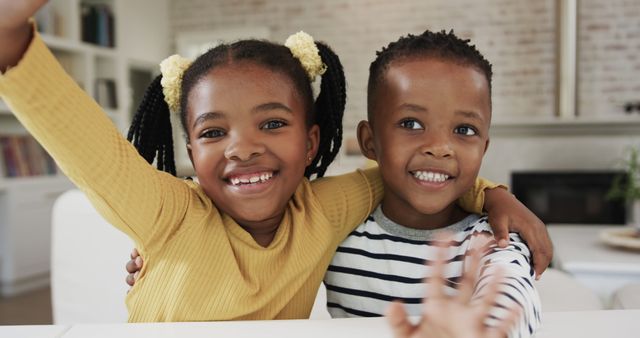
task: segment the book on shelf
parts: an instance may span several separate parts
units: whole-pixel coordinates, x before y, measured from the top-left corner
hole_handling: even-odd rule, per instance
[[[4,177],[24,177],[31,176],[54,175],[59,171],[54,161],[50,156],[37,142],[34,138],[28,135],[7,135],[0,137],[1,160]]]
[[[113,109],[118,109],[117,101],[116,81],[112,79],[97,78],[95,85],[95,98],[97,103],[104,108]]]
[[[81,8],[81,20],[82,40],[86,42],[105,47],[114,47],[115,45],[114,17],[111,8],[106,4],[100,4],[82,3]]]
[[[45,34],[56,36],[62,36],[65,34],[64,27],[64,21],[60,15],[60,14],[55,8],[53,4],[50,2],[41,7],[35,15],[36,26],[39,32]]]

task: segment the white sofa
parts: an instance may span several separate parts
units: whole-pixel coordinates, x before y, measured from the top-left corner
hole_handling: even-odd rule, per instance
[[[124,302],[128,286],[125,282],[126,272],[124,268],[134,244],[128,237],[105,221],[95,210],[83,193],[78,190],[70,190],[61,195],[54,204],[52,218],[51,290],[54,324],[96,323],[127,322],[127,312]]]
[[[51,275],[53,318],[56,324],[125,322],[127,317],[124,301],[128,287],[125,282],[125,263],[134,244],[122,233],[106,222],[89,203],[84,194],[77,190],[71,190],[60,196],[54,206],[52,220],[52,254]],[[543,275],[542,280],[536,283],[542,299],[543,311],[560,311],[597,310],[603,308],[597,296],[587,288],[581,285],[568,275],[558,270],[549,269]],[[310,318],[317,319],[330,318],[325,307],[326,290],[321,286]]]
[[[640,309],[640,283],[631,283],[626,285],[615,291],[612,297],[612,308],[617,309]]]

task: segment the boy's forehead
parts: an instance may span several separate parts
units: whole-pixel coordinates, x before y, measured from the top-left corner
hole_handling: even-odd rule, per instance
[[[453,75],[457,74],[461,71],[469,74],[474,73],[475,80],[482,80],[482,85],[488,85],[488,81],[482,71],[475,66],[455,60],[438,57],[428,56],[430,57],[415,57],[396,60],[390,62],[381,76],[380,81],[387,82],[395,76],[401,75],[415,79],[424,79],[425,76],[436,79],[441,78],[449,78]]]
[[[380,75],[376,91],[369,100],[372,108],[369,113],[370,120],[382,114],[389,113],[390,104],[410,110],[421,109],[420,104],[415,104],[430,99],[440,99],[439,94],[453,95],[460,98],[461,104],[472,104],[479,107],[485,107],[489,109],[481,109],[490,113],[490,92],[488,80],[482,71],[471,65],[466,65],[459,62],[433,57],[423,57],[392,61]]]

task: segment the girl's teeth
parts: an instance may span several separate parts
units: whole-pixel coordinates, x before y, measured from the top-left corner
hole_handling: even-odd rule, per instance
[[[231,178],[229,182],[233,185],[248,184],[254,184],[259,182],[263,182],[267,181],[273,177],[273,173],[264,173],[259,175],[250,177],[236,178]]]
[[[431,182],[442,182],[446,181],[449,177],[448,175],[440,173],[430,172],[421,171],[417,171],[415,172],[414,173],[414,177],[418,178],[419,180]]]

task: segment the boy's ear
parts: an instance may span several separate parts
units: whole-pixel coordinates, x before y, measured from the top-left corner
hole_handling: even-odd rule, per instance
[[[191,146],[188,142],[186,145],[188,155],[193,168],[195,169],[195,166],[193,162],[193,159]]]
[[[487,154],[486,153],[489,147],[490,141],[490,140],[488,137],[485,144],[484,153],[483,151],[483,156]]]
[[[358,124],[357,131],[357,136],[360,149],[363,155],[369,159],[376,160],[376,156],[374,144],[373,133],[371,126],[369,122],[363,120]]]
[[[307,149],[306,166],[310,165],[317,153],[319,146],[320,130],[318,125],[313,125],[309,130],[307,136]]]

